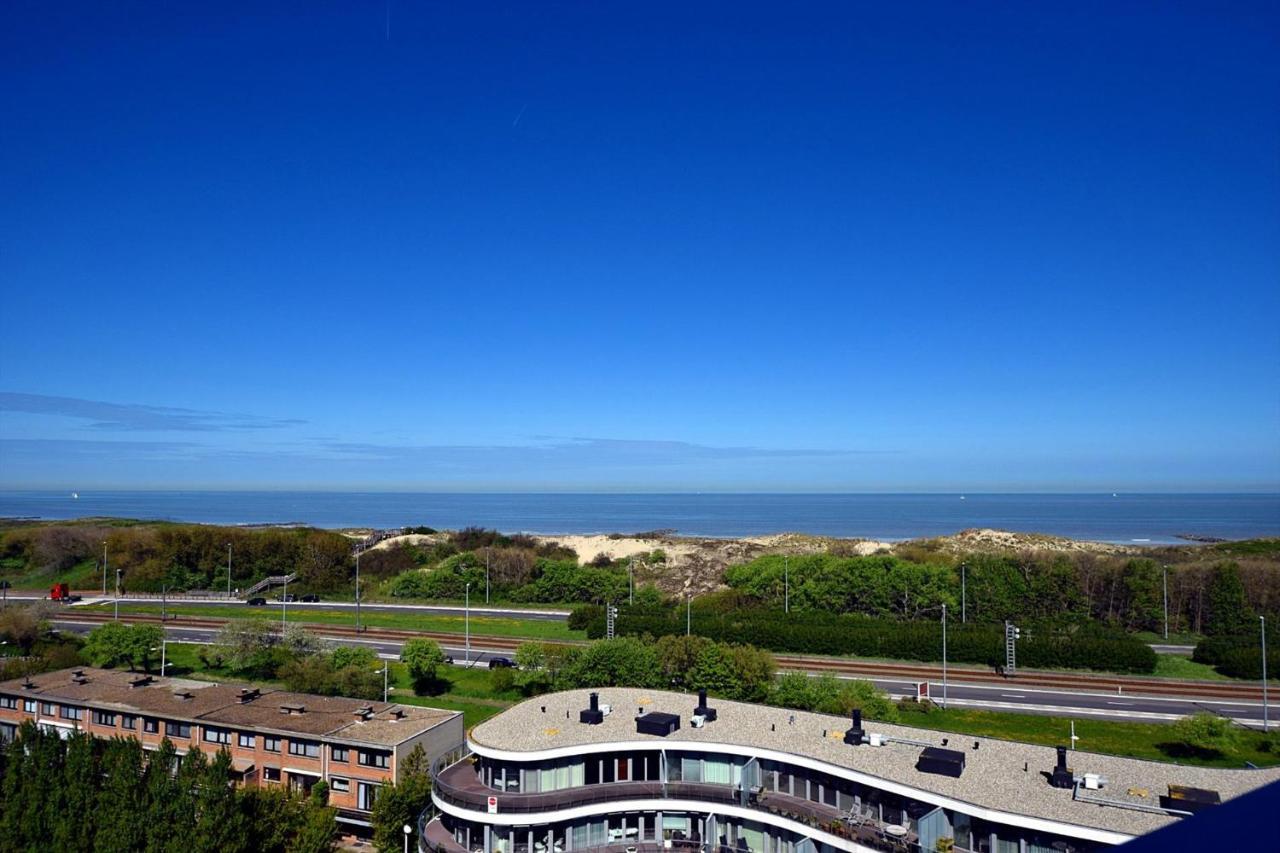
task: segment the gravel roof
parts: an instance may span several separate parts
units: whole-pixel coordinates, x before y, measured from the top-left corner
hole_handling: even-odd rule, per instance
[[[459,714],[454,711],[349,698],[312,695],[240,683],[219,683],[153,676],[149,684],[129,686],[140,674],[87,667],[50,672],[29,677],[33,687],[25,687],[25,677],[0,683],[0,693],[116,711],[210,724],[332,738],[393,747]],[[238,702],[242,689],[259,690],[257,697],[246,703]],[[356,716],[357,709],[370,708],[373,714],[366,720]],[[286,713],[281,706],[302,706],[302,713]],[[83,673],[82,680],[73,679],[73,673]]]
[[[1144,834],[1178,819],[1170,816],[1073,801],[1071,790],[1051,788],[1044,776],[1057,763],[1054,747],[947,733],[864,720],[863,730],[916,741],[965,752],[966,764],[960,779],[920,772],[914,767],[922,746],[900,743],[879,747],[846,745],[841,740],[850,723],[847,718],[713,699],[708,703],[719,712],[717,720],[697,729],[688,724],[698,699],[694,695],[628,688],[600,688],[600,703],[612,705],[612,712],[599,726],[579,723],[578,712],[588,706],[589,690],[568,691],[532,698],[474,727],[470,736],[474,746],[518,752],[557,749],[627,740],[692,746],[720,744],[761,748],[798,755],[986,808],[1130,835]],[[1210,769],[1075,751],[1068,754],[1068,765],[1076,775],[1098,772],[1108,780],[1105,787],[1088,795],[1155,807],[1169,784],[1218,790],[1223,801],[1280,779],[1280,769]],[[665,737],[636,733],[635,718],[639,710],[678,713],[683,721],[679,731]],[[1063,721],[1064,744],[1068,736],[1068,723]]]

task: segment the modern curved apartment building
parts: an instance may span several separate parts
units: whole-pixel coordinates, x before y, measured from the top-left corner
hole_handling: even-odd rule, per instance
[[[609,688],[558,693],[530,699],[475,727],[468,735],[469,758],[436,770],[433,798],[436,814],[424,817],[423,848],[456,853],[559,853],[588,850],[722,849],[755,853],[831,853],[835,851],[956,849],[1005,853],[1087,851],[1124,842],[1280,778],[1280,770],[1231,770],[1196,768],[938,732],[727,701],[715,701],[663,691]]]

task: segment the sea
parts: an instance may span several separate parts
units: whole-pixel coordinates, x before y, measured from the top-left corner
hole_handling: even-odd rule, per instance
[[[1199,539],[1231,540],[1280,535],[1280,493],[1148,494],[1122,493],[1084,494],[806,494],[726,493],[629,494],[613,493],[446,493],[303,491],[0,491],[0,517],[44,519],[107,517],[243,525],[296,523],[326,528],[389,528],[424,525],[445,530],[478,525],[506,532],[553,534],[624,533],[664,530],[687,536],[742,537],[788,532],[892,541],[949,534],[980,527],[1119,543],[1174,544]]]

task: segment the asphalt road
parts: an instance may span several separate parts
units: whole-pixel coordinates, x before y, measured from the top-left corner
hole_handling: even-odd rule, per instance
[[[948,706],[1068,717],[1157,722],[1169,722],[1197,711],[1207,710],[1255,726],[1260,725],[1263,717],[1261,704],[1221,700],[1200,700],[1185,698],[1165,698],[1055,689],[1021,689],[1014,683],[992,685],[949,683],[945,689]],[[325,638],[336,644],[367,646],[383,658],[394,659],[399,657],[400,644],[388,641],[346,637]],[[165,627],[169,641],[192,643],[210,643],[218,630],[212,628]],[[876,685],[896,697],[916,695],[917,685],[915,681],[875,680]],[[476,643],[471,650],[472,666],[486,666],[490,657],[511,655],[509,651],[491,651]],[[99,623],[75,623],[73,614],[53,620],[60,628],[85,634]],[[460,665],[468,659],[463,645],[447,645],[444,650]],[[933,700],[941,704],[944,690],[941,682],[932,682],[929,688]],[[1272,720],[1280,718],[1273,708]]]

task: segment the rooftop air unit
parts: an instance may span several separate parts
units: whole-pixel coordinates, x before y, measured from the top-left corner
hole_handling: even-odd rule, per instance
[[[636,718],[636,733],[646,734],[664,737],[680,729],[680,719],[678,715],[660,712],[650,712]]]
[[[1050,775],[1049,780],[1051,786],[1064,789],[1072,788],[1074,784],[1073,774],[1066,764],[1067,747],[1063,746],[1057,746],[1057,763]]]
[[[866,734],[861,725],[861,710],[855,707],[851,712],[851,726],[846,732],[843,739],[846,744],[857,746],[862,743]]]
[[[598,693],[592,691],[589,696],[589,707],[581,711],[579,717],[581,724],[597,725],[603,722],[604,716],[604,712],[600,709]]]
[[[698,704],[694,711],[694,715],[704,718],[704,723],[717,720],[717,713],[715,709],[708,706],[707,701],[707,691],[701,688],[698,692]]]
[[[964,769],[965,761],[965,753],[961,751],[946,749],[938,747],[927,747],[921,752],[916,765],[916,769],[921,772],[948,776],[959,779]]]

